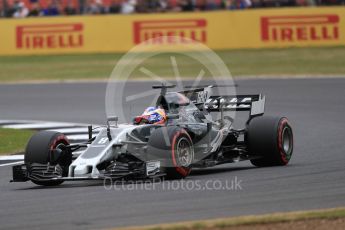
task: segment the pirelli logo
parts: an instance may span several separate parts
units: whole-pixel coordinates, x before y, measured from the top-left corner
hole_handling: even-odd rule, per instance
[[[290,42],[301,41],[320,41],[339,40],[339,16],[334,14],[326,14],[322,15],[307,15],[285,16],[279,16],[261,17],[261,38],[263,42],[274,41]]]
[[[49,24],[39,25],[17,26],[16,31],[16,40],[17,38],[16,47],[19,49],[46,49],[69,48],[75,48],[83,46],[83,25],[80,23],[67,23],[65,24]]]
[[[207,21],[204,19],[178,19],[174,20],[160,20],[140,21],[136,21],[133,23],[134,43],[137,44],[149,40],[153,43],[162,44],[168,44],[181,43],[186,42],[192,40],[204,43],[207,41]]]

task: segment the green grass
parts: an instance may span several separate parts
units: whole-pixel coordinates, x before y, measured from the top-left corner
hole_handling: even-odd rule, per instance
[[[230,227],[247,226],[253,226],[253,229],[255,229],[255,225],[262,224],[270,224],[300,221],[305,221],[319,219],[317,220],[330,219],[345,218],[345,208],[332,208],[334,209],[317,210],[280,213],[252,216],[247,216],[228,218],[210,220],[194,221],[177,223],[169,224],[164,224],[152,226],[135,227],[131,227],[121,228],[124,230],[140,229],[143,230],[200,230],[221,229]]]
[[[6,155],[21,152],[23,152],[26,145],[29,139],[32,135],[34,131],[26,130],[22,130],[8,129],[0,128],[0,155]]]
[[[258,49],[221,51],[217,52],[235,77],[246,75],[270,75],[274,76],[279,75],[345,75],[345,47],[326,47],[324,48],[295,48],[273,49]],[[58,55],[36,56],[22,56],[16,57],[4,56],[0,57],[0,82],[30,81],[33,80],[77,80],[100,79],[107,79],[118,61],[122,56],[122,54],[84,54],[80,55]],[[169,54],[164,54],[152,58],[144,62],[141,66],[143,66],[160,76],[170,77],[174,75],[171,65]],[[198,62],[192,60],[184,55],[176,55],[177,64],[181,72],[182,77],[193,77],[197,75],[202,67]],[[145,78],[145,76],[137,70],[133,72],[132,76],[136,78]]]

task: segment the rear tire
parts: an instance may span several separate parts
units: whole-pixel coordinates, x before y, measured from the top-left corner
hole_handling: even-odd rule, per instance
[[[194,147],[190,136],[185,129],[178,127],[170,126],[159,128],[152,133],[148,143],[148,147],[149,159],[154,160],[161,159],[161,168],[166,174],[166,179],[182,179],[186,177],[190,174],[191,170],[191,165],[194,159]]]
[[[60,165],[64,171],[64,177],[68,171],[68,167],[71,162],[71,157],[69,153],[67,156],[59,160],[59,162],[53,162],[59,157],[52,155],[54,149],[69,145],[69,142],[66,137],[62,134],[58,132],[50,131],[42,131],[33,135],[27,144],[25,153],[24,157],[24,161],[28,168],[30,168],[30,165],[34,163],[42,164],[46,164],[50,163],[51,164],[55,163]],[[49,186],[55,186],[63,183],[63,180],[42,181],[36,180],[30,180],[34,183],[38,185]],[[53,157],[56,159],[51,159]]]
[[[254,118],[250,121],[247,130],[246,139],[250,154],[260,156],[260,158],[251,160],[252,164],[259,167],[274,166],[280,166],[287,165],[291,158],[293,151],[293,132],[287,118],[283,117],[265,117],[263,116]]]

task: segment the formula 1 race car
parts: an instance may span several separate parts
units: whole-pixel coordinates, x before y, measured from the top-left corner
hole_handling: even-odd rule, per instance
[[[13,182],[21,182],[31,180],[34,184],[49,186],[58,185],[65,181],[75,180],[134,179],[143,179],[161,177],[165,177],[169,179],[178,179],[187,177],[193,168],[209,167],[221,164],[249,160],[257,167],[287,165],[293,153],[293,131],[286,117],[268,117],[264,116],[265,97],[261,95],[212,95],[215,86],[195,87],[179,92],[168,92],[168,88],[175,87],[163,85],[152,87],[161,90],[156,105],[166,111],[167,119],[164,124],[118,124],[118,117],[109,117],[106,126],[98,127],[99,133],[92,137],[95,127],[88,126],[89,138],[88,142],[77,144],[70,144],[67,138],[61,133],[50,131],[41,131],[32,136],[27,145],[23,165],[13,166]],[[243,129],[234,129],[234,118],[225,115],[227,111],[249,111],[249,116]],[[75,154],[81,148],[85,149],[81,154]]]

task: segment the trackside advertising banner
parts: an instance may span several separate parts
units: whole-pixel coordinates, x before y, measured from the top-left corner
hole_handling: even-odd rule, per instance
[[[89,16],[42,18],[12,19],[0,19],[0,55],[50,54],[67,53],[112,52],[126,52],[134,46],[149,39],[158,45],[166,45],[170,47],[175,47],[188,40],[183,38],[188,38],[199,41],[216,50],[220,49],[282,47],[303,46],[318,46],[345,45],[345,7],[322,7],[318,8],[299,8],[213,12],[201,13],[186,13],[152,14]],[[163,39],[161,35],[175,37],[174,39]],[[181,37],[176,40],[176,36]]]

